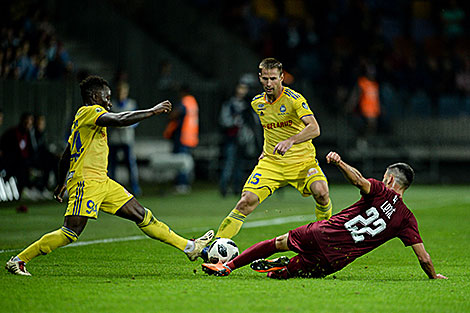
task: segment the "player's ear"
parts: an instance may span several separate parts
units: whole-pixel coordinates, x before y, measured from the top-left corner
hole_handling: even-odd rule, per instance
[[[91,92],[91,100],[94,102],[96,102],[98,98],[98,94],[95,90]]]

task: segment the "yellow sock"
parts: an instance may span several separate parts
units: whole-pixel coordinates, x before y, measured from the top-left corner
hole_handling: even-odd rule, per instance
[[[173,246],[183,251],[188,244],[188,240],[180,236],[175,233],[164,223],[159,221],[155,218],[150,210],[146,209],[144,220],[141,223],[137,225],[145,234],[152,238],[163,242]]]
[[[240,213],[237,209],[233,209],[230,213],[223,221],[219,227],[219,228],[215,237],[216,238],[231,238],[235,236],[240,230],[243,224],[246,217],[244,214]]]
[[[73,231],[65,227],[44,235],[37,241],[32,244],[20,253],[18,256],[21,260],[27,263],[34,258],[40,255],[44,255],[49,253],[59,247],[64,246],[68,244],[77,240],[78,238],[77,234]]]
[[[328,220],[332,215],[332,202],[330,198],[327,204],[328,205],[322,205],[318,203],[316,203],[315,213],[317,221],[324,220]]]

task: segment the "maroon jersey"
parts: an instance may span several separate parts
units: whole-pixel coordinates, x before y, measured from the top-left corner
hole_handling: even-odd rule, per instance
[[[397,237],[407,246],[422,242],[418,229],[417,222],[413,214],[403,202],[399,194],[385,187],[384,183],[373,179],[369,179],[371,186],[369,194],[363,194],[360,200],[349,207],[334,215],[328,220],[315,223],[318,228],[313,233],[321,250],[333,268],[337,270],[344,267],[358,257],[367,253],[391,239]]]

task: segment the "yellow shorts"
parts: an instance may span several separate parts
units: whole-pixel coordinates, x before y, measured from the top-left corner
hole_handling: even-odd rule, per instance
[[[98,210],[101,210],[107,213],[114,214],[126,203],[133,198],[133,195],[126,190],[122,185],[109,178],[105,182],[92,180],[68,182],[72,184],[67,186],[69,197],[68,206],[65,213],[65,216],[74,215],[84,216],[96,219],[98,214]]]
[[[317,181],[323,181],[328,182],[326,177],[322,171],[316,159],[314,158],[302,162],[291,164],[282,163],[278,161],[270,160],[266,158],[262,158],[259,162],[247,180],[243,188],[243,191],[249,191],[257,195],[259,198],[260,203],[273,193],[279,188],[289,184],[298,190],[304,197],[312,195],[310,188],[311,183]]]

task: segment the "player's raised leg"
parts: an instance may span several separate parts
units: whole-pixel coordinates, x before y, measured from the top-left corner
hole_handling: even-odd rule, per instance
[[[310,183],[310,189],[316,202],[315,213],[317,221],[329,219],[332,215],[332,202],[329,196],[329,191],[327,182],[322,180],[318,180]]]
[[[244,191],[241,198],[238,202],[236,206],[230,213],[222,222],[219,228],[215,237],[218,238],[231,238],[235,236],[240,230],[242,226],[247,215],[249,215],[259,204],[259,199],[257,195],[253,193],[248,191]]]
[[[66,216],[64,220],[64,225],[59,229],[44,235],[38,240],[30,245],[16,256],[12,257],[7,263],[5,267],[8,271],[14,274],[28,276],[32,275],[26,270],[25,264],[29,262],[36,257],[40,255],[45,255],[60,247],[76,241],[86,225],[88,218],[80,216]]]
[[[189,240],[180,236],[174,232],[164,223],[156,219],[150,210],[144,207],[134,198],[132,198],[115,213],[115,215],[134,221],[137,225],[145,234],[151,238],[156,239],[177,248],[185,253],[191,261],[195,261],[201,254],[202,249],[212,240],[214,233],[211,229],[199,238],[194,240]]]

